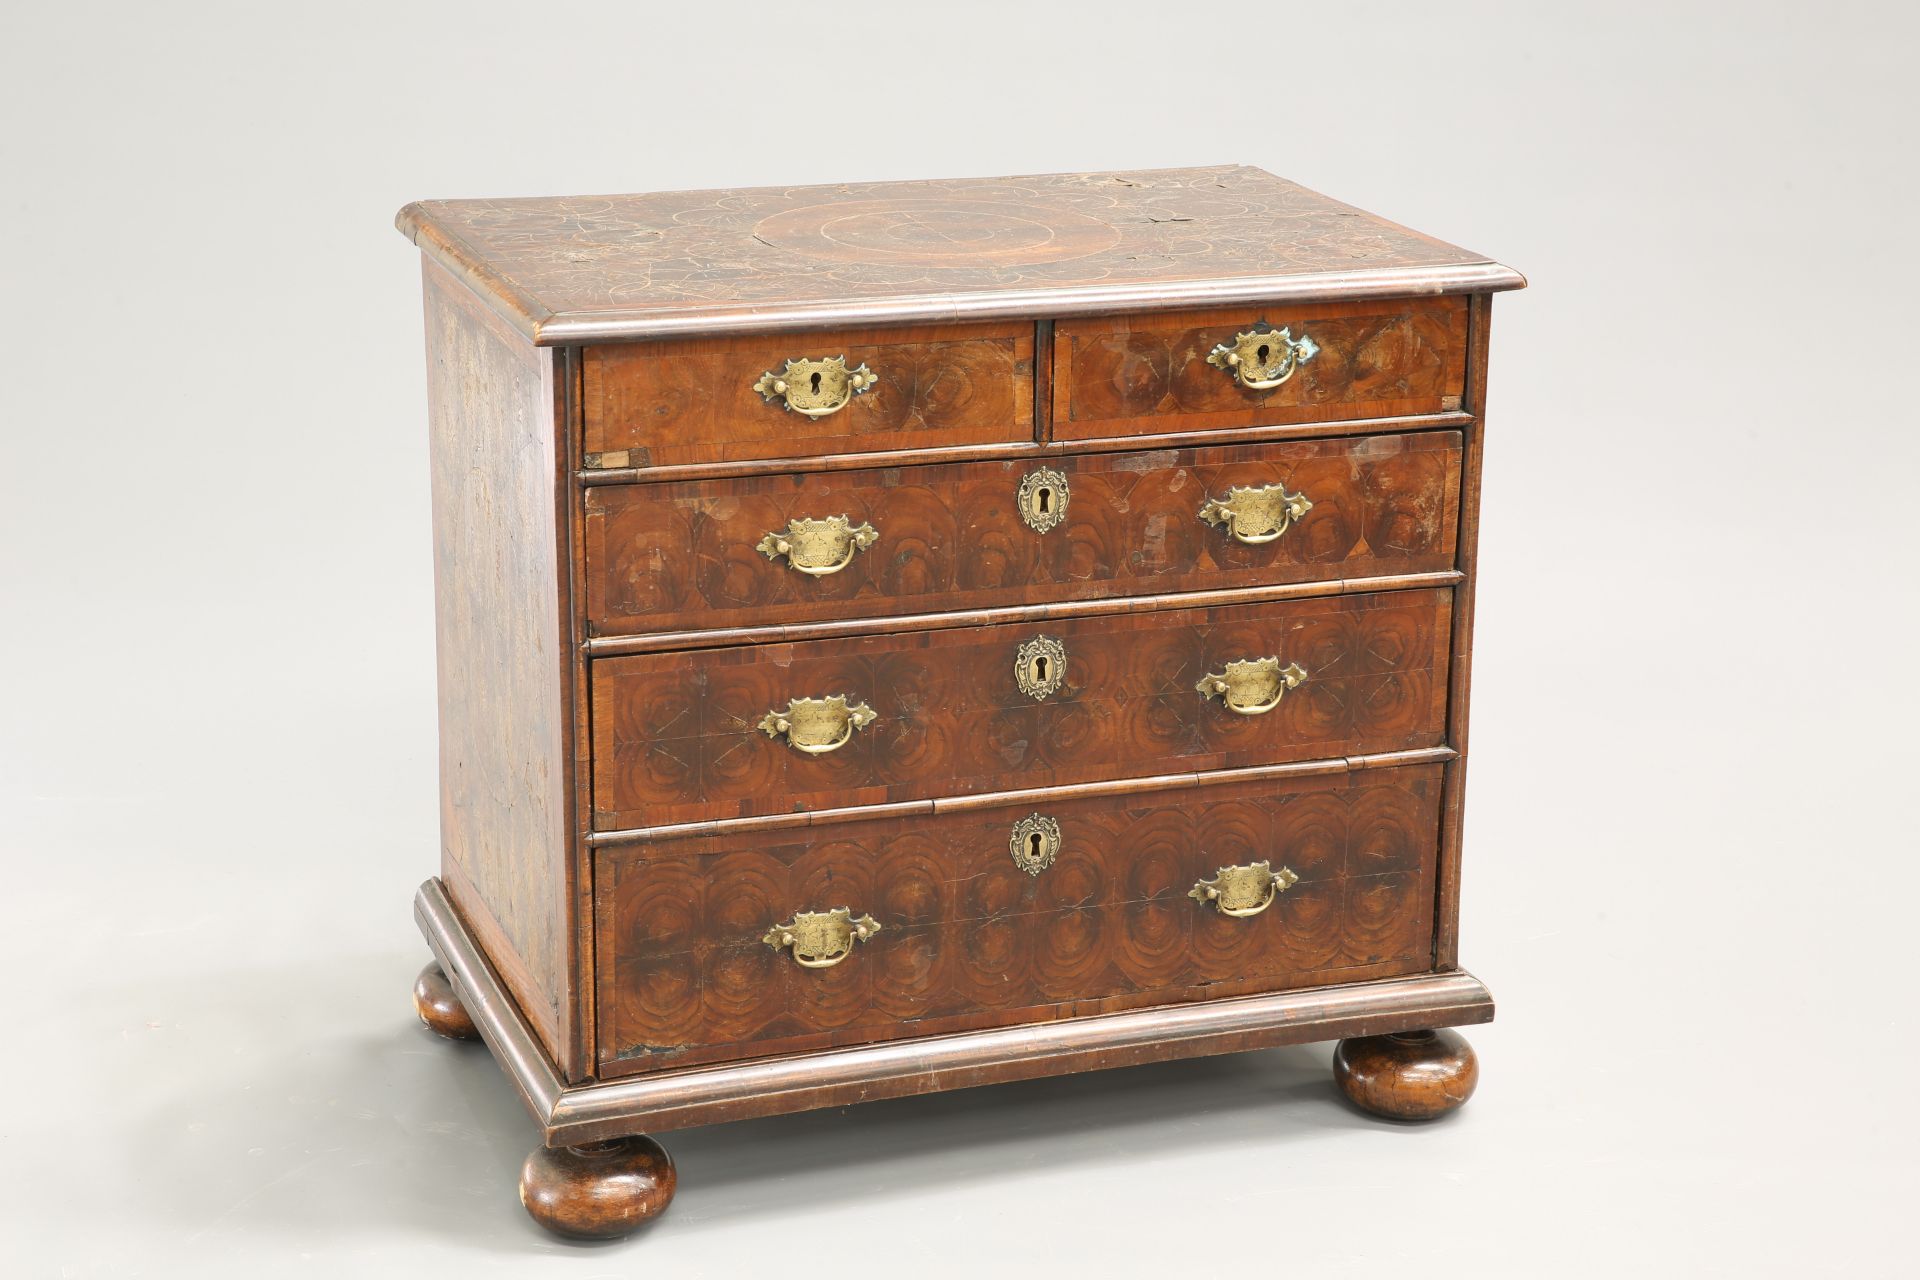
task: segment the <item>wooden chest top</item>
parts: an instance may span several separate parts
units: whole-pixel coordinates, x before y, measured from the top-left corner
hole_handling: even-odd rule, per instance
[[[404,207],[396,223],[423,251],[456,273],[538,345],[639,339],[684,333],[1120,311],[1153,306],[1486,291],[1520,287],[1523,277],[1479,254],[1440,242],[1252,167],[1222,167],[584,197],[426,201]]]

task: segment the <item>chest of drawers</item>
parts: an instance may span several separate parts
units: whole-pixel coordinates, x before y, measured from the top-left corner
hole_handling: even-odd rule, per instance
[[[613,197],[425,202],[398,216],[424,257],[441,723],[442,862],[415,902],[434,959],[415,986],[420,1016],[442,1035],[485,1038],[541,1126],[520,1190],[536,1219],[570,1234],[620,1234],[661,1212],[675,1191],[672,1161],[649,1135],[676,1127],[1146,1061],[1336,1038],[1335,1078],[1360,1107],[1405,1119],[1441,1114],[1471,1093],[1477,1067],[1453,1027],[1491,1018],[1491,998],[1459,965],[1456,932],[1474,570],[1490,296],[1523,283],[1513,271],[1247,167]]]

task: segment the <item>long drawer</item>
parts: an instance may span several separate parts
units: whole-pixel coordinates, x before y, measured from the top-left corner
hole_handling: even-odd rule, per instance
[[[1047,621],[598,659],[592,669],[594,822],[607,830],[1226,768],[1435,746],[1444,739],[1451,592],[1426,589],[1205,608],[1175,608]]]
[[[1445,431],[1289,443],[849,471],[590,488],[586,494],[587,609],[595,634],[773,624],[1426,572],[1453,567],[1459,497],[1461,436]]]
[[[1255,781],[897,819],[848,822],[768,834],[715,835],[600,851],[595,884],[599,1052],[605,1075],[749,1056],[1424,971],[1430,967],[1442,767],[1416,766]]]

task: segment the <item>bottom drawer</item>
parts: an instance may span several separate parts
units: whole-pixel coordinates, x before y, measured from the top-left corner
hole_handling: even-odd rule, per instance
[[[596,878],[597,1022],[603,1076],[675,1066],[1423,971],[1430,967],[1442,764],[1219,783],[1145,793],[726,835],[601,850]]]

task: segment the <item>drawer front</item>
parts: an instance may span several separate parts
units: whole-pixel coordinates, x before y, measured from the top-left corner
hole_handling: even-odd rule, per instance
[[[1064,321],[1055,326],[1054,438],[1068,440],[1425,414],[1460,408],[1466,362],[1466,299],[1458,297],[1164,313]]]
[[[592,670],[595,826],[608,830],[1258,765],[1435,746],[1443,743],[1451,594],[1445,590],[1417,590],[1220,607],[1196,608],[599,659]]]
[[[1012,858],[1033,805],[736,836],[717,835],[601,851],[595,889],[600,1058],[607,1075],[763,1054],[1418,972],[1430,968],[1442,766],[1424,765],[1040,804],[1036,817],[1051,823],[1048,864],[1028,871]],[[799,914],[847,908],[847,923],[808,924]],[[879,927],[861,939],[851,926],[865,918]],[[1204,880],[1228,895],[1209,899]]]
[[[1461,439],[1454,431],[1288,443],[600,487],[586,494],[587,611],[594,634],[612,635],[684,628],[750,626],[1436,571],[1453,566],[1458,513]],[[1305,498],[1309,508],[1274,531],[1254,521],[1228,523],[1219,513],[1238,488],[1271,503],[1275,489]],[[818,541],[795,548],[800,533],[812,530]]]
[[[583,354],[582,385],[587,463],[603,469],[892,451],[938,446],[1029,441],[1033,438],[1033,325],[1020,323],[743,336],[590,347]],[[872,377],[871,385],[856,389],[846,376]]]

